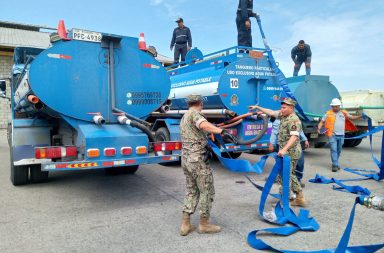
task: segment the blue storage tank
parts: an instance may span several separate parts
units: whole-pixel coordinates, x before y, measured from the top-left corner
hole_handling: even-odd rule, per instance
[[[243,114],[248,112],[248,106],[257,104],[274,109],[278,109],[280,105],[280,98],[282,91],[275,74],[269,63],[268,58],[259,51],[259,58],[254,58],[248,57],[248,54],[236,52],[235,53],[224,55],[212,58],[208,58],[199,62],[168,71],[171,81],[171,90],[169,98],[172,99],[172,103],[171,110],[183,110],[187,109],[187,104],[185,98],[192,93],[201,94],[204,98],[204,109],[227,109],[235,112],[238,114]]]
[[[110,87],[112,78],[109,70],[110,66],[108,60],[109,49],[108,44],[104,47],[102,43],[87,42],[78,40],[62,41],[55,42],[53,46],[38,54],[31,64],[17,90],[15,94],[16,111],[32,114],[39,112],[48,113],[52,116],[64,117],[91,122],[95,113],[98,113],[104,117],[107,123],[117,123],[117,117],[113,114],[112,99],[114,99],[114,106],[124,112],[133,115],[138,118],[144,118],[157,109],[165,102],[169,94],[170,82],[166,71],[154,57],[145,52],[138,50],[138,39],[133,37],[113,36],[104,33],[103,36],[115,40],[114,57],[113,79],[114,87]],[[36,95],[42,104],[38,108],[25,99],[31,94]]]
[[[309,119],[313,119],[313,116],[318,115],[323,115],[330,107],[330,103],[333,98],[340,98],[340,94],[338,90],[330,81],[329,76],[312,75],[306,76],[300,76],[287,78],[288,85],[290,89],[300,104],[304,111],[309,114]]]
[[[257,104],[263,107],[279,110],[281,99],[287,96],[286,95],[279,83],[266,55],[261,58],[252,58],[248,54],[236,52],[229,55],[226,51],[220,51],[211,58],[206,56],[199,61],[190,63],[189,65],[174,69],[168,71],[171,81],[171,90],[169,98],[172,99],[172,103],[171,110],[183,110],[187,109],[187,104],[185,98],[192,93],[201,94],[204,98],[204,109],[227,109],[235,112],[238,114],[243,114],[248,112],[248,106]],[[328,76],[309,75],[287,78],[288,86],[305,112],[311,115],[319,115],[324,113],[329,108],[329,104],[332,98],[340,97],[338,90],[330,81]],[[260,57],[263,52],[259,52]],[[310,121],[314,118],[310,116]]]

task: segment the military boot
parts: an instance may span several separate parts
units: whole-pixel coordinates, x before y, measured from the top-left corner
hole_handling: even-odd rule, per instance
[[[207,217],[200,217],[199,231],[197,232],[202,233],[217,233],[221,231],[221,230],[220,226],[214,225],[209,223],[209,218]]]
[[[183,213],[182,222],[182,224],[180,230],[180,234],[181,236],[185,236],[192,232],[196,229],[196,227],[190,223],[190,214],[186,213]]]
[[[301,191],[296,194],[296,198],[290,202],[291,206],[299,206],[304,207],[308,204],[306,202],[302,191]]]

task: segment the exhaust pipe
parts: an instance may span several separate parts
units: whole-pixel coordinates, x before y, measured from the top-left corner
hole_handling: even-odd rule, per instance
[[[161,105],[160,112],[165,113],[169,111],[170,109],[170,105],[166,104],[162,106]]]
[[[30,103],[35,104],[36,104],[40,101],[38,97],[34,95],[28,95],[28,97],[27,98]]]
[[[94,120],[95,124],[100,125],[105,124],[105,119],[100,115],[95,115],[93,118],[93,122]]]

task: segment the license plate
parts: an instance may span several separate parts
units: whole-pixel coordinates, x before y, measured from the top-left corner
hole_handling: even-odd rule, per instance
[[[102,37],[101,33],[84,30],[78,29],[72,29],[72,39],[77,40],[93,42],[100,42]]]
[[[311,133],[310,136],[310,138],[315,139],[313,138],[318,138],[318,133]]]

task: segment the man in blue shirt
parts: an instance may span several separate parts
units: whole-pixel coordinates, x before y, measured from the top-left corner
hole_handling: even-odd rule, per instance
[[[310,75],[311,71],[311,59],[312,53],[309,45],[305,44],[304,40],[300,40],[297,46],[293,47],[291,51],[291,57],[294,63],[294,69],[293,76],[297,76],[302,64],[305,63],[306,69],[306,75]]]
[[[187,53],[191,48],[192,46],[192,38],[190,30],[188,27],[184,26],[183,19],[179,18],[175,21],[178,25],[178,27],[174,29],[172,38],[170,46],[170,50],[172,51],[174,47],[174,64],[178,64],[180,56],[181,56],[181,62],[185,62],[185,57]]]
[[[237,11],[236,22],[238,34],[238,46],[251,47],[252,47],[251,22],[249,17],[255,17],[258,15],[257,14],[253,12],[253,0],[239,0],[238,8]]]
[[[268,148],[270,152],[278,151],[278,135],[279,131],[280,121],[279,119],[275,119],[272,125],[272,132],[270,138],[270,142]],[[300,183],[302,187],[305,187],[305,184],[301,182],[302,176],[303,178],[304,164],[304,152],[302,152],[297,164],[295,172],[296,176]],[[305,143],[305,148],[309,148],[309,144],[308,140],[303,131],[300,131],[299,136],[300,142],[304,141]]]

